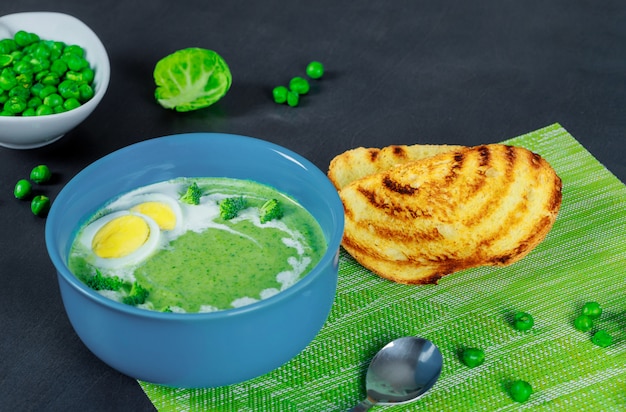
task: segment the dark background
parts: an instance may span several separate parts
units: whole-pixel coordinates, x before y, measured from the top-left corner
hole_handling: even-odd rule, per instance
[[[173,1],[169,0],[92,2],[72,0],[1,2],[0,15],[24,11],[61,11],[81,19],[97,33],[107,49],[111,62],[111,81],[108,92],[94,114],[59,141],[45,148],[23,151],[0,148],[0,410],[22,411],[153,410],[137,382],[112,370],[92,355],[74,334],[60,300],[55,272],[46,254],[44,239],[45,220],[32,215],[28,204],[12,198],[14,182],[29,175],[31,167],[45,162],[55,174],[51,184],[41,189],[53,199],[64,184],[89,163],[114,150],[139,141],[168,134],[203,131],[242,134],[272,141],[300,153],[325,171],[333,156],[352,147],[423,143],[476,144],[496,142],[559,122],[622,181],[626,180],[625,143],[626,121],[626,4],[622,1],[468,0],[354,1]],[[190,113],[178,113],[161,108],[154,102],[152,71],[157,60],[178,49],[197,46],[215,50],[225,58],[233,74],[233,87],[216,106]],[[273,103],[270,90],[303,73],[308,61],[321,60],[328,71],[296,109]]]

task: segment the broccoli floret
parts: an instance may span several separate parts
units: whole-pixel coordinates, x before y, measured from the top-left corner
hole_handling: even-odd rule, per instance
[[[125,284],[119,277],[115,276],[105,276],[98,270],[96,270],[96,274],[92,277],[87,279],[85,283],[91,288],[96,291],[103,290],[109,290],[116,291],[120,289]]]
[[[146,298],[149,294],[148,290],[144,288],[136,282],[134,282],[128,295],[122,299],[123,303],[134,306],[145,303]]]
[[[281,205],[277,199],[270,199],[263,204],[259,209],[260,222],[265,223],[272,220],[282,218],[283,214],[283,210]]]
[[[239,212],[247,207],[247,200],[242,196],[237,197],[231,197],[223,199],[219,204],[220,215],[222,219],[227,220],[232,219],[237,216]]]
[[[200,202],[200,197],[202,196],[202,192],[195,181],[189,187],[188,185],[186,192],[181,195],[180,200],[183,202],[193,205],[198,205]]]

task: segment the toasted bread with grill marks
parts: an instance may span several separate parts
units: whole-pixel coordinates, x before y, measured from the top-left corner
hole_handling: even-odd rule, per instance
[[[331,160],[328,172],[328,176],[331,181],[338,190],[342,189],[346,185],[353,181],[369,175],[387,170],[394,166],[412,161],[424,159],[435,155],[441,153],[462,148],[462,146],[448,145],[425,145],[418,144],[414,145],[393,145],[382,148],[369,148],[361,147],[349,150],[340,154]]]
[[[449,151],[424,159],[396,166],[386,171],[373,174],[354,181],[339,191],[345,210],[345,230],[342,245],[358,262],[380,276],[396,282],[411,284],[436,283],[442,276],[464,269],[486,265],[501,266],[512,264],[525,256],[543,240],[553,225],[561,204],[561,180],[547,161],[537,154],[520,147],[492,144]]]

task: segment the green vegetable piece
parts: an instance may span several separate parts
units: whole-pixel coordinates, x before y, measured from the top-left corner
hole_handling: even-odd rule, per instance
[[[295,92],[291,91],[288,91],[287,98],[287,103],[290,107],[294,107],[298,106],[299,102],[299,94]]]
[[[186,48],[175,52],[158,61],[155,67],[153,74],[156,86],[155,98],[162,107],[182,112],[192,111],[212,105],[226,94],[232,84],[232,77],[229,67],[221,56],[214,51],[200,48]]]
[[[35,109],[36,116],[50,115],[55,113],[51,107],[44,104],[43,104],[38,107]]]
[[[55,86],[59,84],[61,80],[61,76],[58,73],[54,72],[49,72],[42,76],[39,80],[42,84],[47,85]]]
[[[39,184],[48,182],[51,178],[51,172],[49,168],[45,165],[38,165],[32,169],[30,175],[30,179],[34,182]]]
[[[81,106],[81,104],[78,99],[71,97],[73,98],[69,98],[63,103],[63,107],[65,111],[67,111],[72,110]]]
[[[50,201],[48,197],[44,195],[37,195],[32,199],[31,204],[31,209],[32,213],[36,215],[41,217],[45,216],[48,212],[50,208]]]
[[[533,390],[531,385],[527,382],[522,380],[517,380],[512,382],[509,388],[509,392],[511,397],[514,401],[522,403],[528,400],[532,394]]]
[[[279,219],[283,217],[283,209],[280,203],[277,199],[270,199],[265,202],[259,209],[259,215],[261,223],[265,223],[275,219]]]
[[[222,200],[219,204],[219,209],[221,218],[225,220],[230,220],[236,217],[240,211],[247,207],[247,203],[246,199],[242,195],[237,197],[229,197]]]
[[[69,45],[64,48],[63,52],[68,54],[72,54],[78,57],[79,57],[83,58],[84,56],[85,51],[84,50],[81,46],[77,45]]]
[[[79,88],[79,100],[84,103],[85,102],[89,100],[93,97],[95,93],[92,87],[88,84],[81,84]]]
[[[80,73],[81,73],[82,80],[87,83],[90,84],[94,81],[95,75],[95,73],[91,68],[87,67],[83,69],[82,69]]]
[[[43,101],[44,105],[46,105],[54,108],[54,107],[62,105],[64,100],[63,99],[60,95],[56,93],[52,93],[44,98]]]
[[[528,313],[524,312],[518,312],[514,315],[513,324],[514,328],[521,331],[526,331],[532,328],[534,324],[534,320],[532,316]]]
[[[20,199],[22,200],[27,199],[31,196],[32,192],[32,185],[29,181],[25,179],[20,179],[16,184],[14,190],[14,194],[15,198]]]
[[[600,317],[602,310],[601,306],[596,302],[588,302],[583,305],[582,310],[582,314],[587,316],[591,318],[592,320]]]
[[[579,315],[574,321],[574,327],[578,330],[583,332],[587,332],[593,328],[593,321],[589,316],[585,315]]]
[[[202,195],[202,192],[195,181],[192,184],[188,186],[185,192],[180,196],[180,200],[185,203],[192,205],[197,205],[200,203],[200,199]]]
[[[8,68],[4,68],[0,75],[0,88],[7,91],[11,89],[17,85],[16,74],[12,69]]]
[[[484,362],[485,358],[485,354],[483,350],[478,348],[465,348],[461,353],[460,357],[462,362],[466,365],[471,368],[476,367],[480,365]]]
[[[18,114],[24,111],[27,107],[27,103],[25,99],[21,97],[17,96],[13,96],[8,99],[4,104],[4,111],[14,114]]]
[[[16,32],[14,36],[15,43],[19,46],[26,46],[30,44],[34,43],[40,40],[38,35],[23,30],[19,30],[21,31]]]
[[[4,67],[8,66],[12,63],[13,59],[13,57],[9,54],[0,54],[0,67]]]
[[[26,108],[21,114],[24,117],[32,116],[36,116],[36,113],[35,108],[31,107]]]
[[[80,84],[78,82],[71,80],[63,80],[58,86],[58,93],[65,99],[73,98],[77,99],[80,97],[80,93],[79,88]]]
[[[27,103],[27,107],[35,109],[39,106],[43,104],[43,100],[40,98],[36,96],[31,98],[30,98]]]
[[[96,269],[96,274],[85,281],[86,285],[96,291],[103,290],[108,290],[117,291],[121,289],[124,283],[118,276],[104,276],[100,271]]]
[[[49,95],[57,93],[57,87],[53,85],[44,85],[44,87],[39,90],[39,94],[38,97],[42,98],[40,99],[44,99]]]
[[[57,59],[59,60],[54,60],[50,66],[50,71],[55,73],[60,76],[61,76],[66,73],[68,69],[68,65],[63,60]]]
[[[0,53],[3,54],[9,54],[9,55],[17,50],[17,45],[13,39],[6,38],[8,39],[4,39],[0,40]]]
[[[290,80],[289,85],[289,89],[294,92],[300,95],[303,95],[308,93],[310,89],[310,86],[307,80],[301,77],[295,77]]]
[[[123,303],[134,306],[139,305],[144,303],[147,298],[149,294],[148,290],[144,288],[136,282],[134,282],[128,295],[122,299]]]
[[[272,94],[273,92],[273,98],[276,103],[281,104],[287,102],[288,89],[284,86],[278,86],[273,89]]]
[[[306,68],[306,72],[309,77],[313,79],[318,79],[322,77],[324,73],[324,68],[323,64],[317,61],[313,61],[308,64]]]
[[[599,330],[595,333],[594,333],[591,339],[594,344],[603,348],[605,348],[611,345],[613,340],[612,336],[606,331],[604,330]]]

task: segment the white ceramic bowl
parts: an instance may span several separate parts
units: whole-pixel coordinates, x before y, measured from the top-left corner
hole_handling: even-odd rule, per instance
[[[86,57],[95,73],[94,84],[94,97],[79,107],[67,112],[43,116],[23,117],[0,116],[0,146],[15,149],[28,149],[40,147],[51,143],[59,139],[66,133],[74,128],[89,116],[103,98],[109,83],[110,75],[110,62],[104,46],[95,33],[81,21],[69,15],[53,12],[26,12],[7,15],[0,17],[0,39],[13,37],[16,31],[23,30],[35,33],[45,40],[61,41],[70,44],[76,44],[82,47],[86,53]]]

